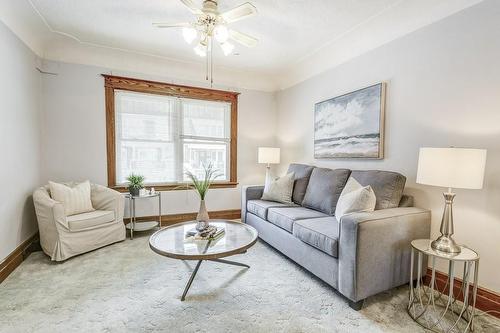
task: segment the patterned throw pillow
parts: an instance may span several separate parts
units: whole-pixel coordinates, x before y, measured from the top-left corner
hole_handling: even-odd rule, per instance
[[[89,181],[82,182],[72,187],[62,184],[49,181],[49,186],[52,199],[62,203],[64,207],[67,216],[72,215],[94,211],[95,210],[92,206],[91,197],[91,190]]]
[[[261,199],[264,200],[272,201],[293,205],[292,198],[294,182],[294,173],[290,173],[286,175],[278,178],[277,178],[270,183],[268,187],[265,188]]]
[[[353,177],[350,177],[342,191],[336,206],[335,216],[339,222],[341,217],[348,214],[356,212],[365,212],[374,211],[376,203],[376,197],[374,192],[370,185],[364,187],[357,182]]]

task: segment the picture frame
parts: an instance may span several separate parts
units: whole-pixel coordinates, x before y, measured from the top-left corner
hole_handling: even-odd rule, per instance
[[[314,109],[314,159],[354,158],[371,159],[384,159],[385,108],[386,82],[381,82],[316,103]]]

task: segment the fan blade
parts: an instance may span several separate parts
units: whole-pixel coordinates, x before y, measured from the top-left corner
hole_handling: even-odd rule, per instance
[[[257,11],[256,7],[252,5],[253,4],[247,2],[241,5],[223,13],[219,15],[228,23],[234,22],[251,16],[256,14],[258,12]]]
[[[240,31],[231,30],[230,28],[229,33],[229,37],[233,40],[247,47],[255,47],[259,40],[247,34],[239,32]]]
[[[204,13],[200,9],[196,7],[192,0],[179,0],[194,14],[200,14]]]
[[[184,22],[180,23],[152,23],[153,26],[159,28],[168,28],[185,27],[190,27],[191,25],[191,24],[187,22]]]

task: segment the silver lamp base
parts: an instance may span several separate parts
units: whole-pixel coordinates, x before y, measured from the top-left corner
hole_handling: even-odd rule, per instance
[[[442,235],[437,239],[431,242],[431,246],[434,250],[447,253],[457,253],[457,254],[461,252],[461,248],[457,245],[453,238]]]
[[[451,188],[447,193],[443,193],[445,200],[445,206],[442,219],[440,228],[441,236],[435,240],[431,242],[431,248],[435,250],[440,252],[457,254],[461,252],[461,248],[456,243],[453,239],[452,236],[454,232],[452,206],[455,195],[456,194],[451,192]]]

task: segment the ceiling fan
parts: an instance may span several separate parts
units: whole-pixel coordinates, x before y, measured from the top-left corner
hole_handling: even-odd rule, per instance
[[[153,26],[159,28],[182,28],[182,33],[185,40],[190,45],[195,42],[194,52],[201,57],[211,56],[212,44],[214,39],[220,46],[225,56],[231,55],[235,46],[228,41],[229,39],[247,47],[255,47],[259,40],[249,35],[226,27],[231,23],[247,18],[256,14],[258,10],[251,3],[247,2],[228,11],[220,13],[218,9],[218,0],[204,0],[202,8],[198,8],[191,0],[180,0],[196,17],[195,22],[169,23],[153,23]]]

